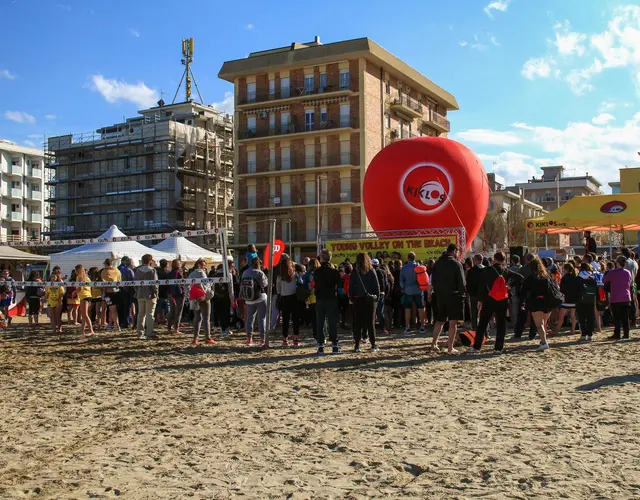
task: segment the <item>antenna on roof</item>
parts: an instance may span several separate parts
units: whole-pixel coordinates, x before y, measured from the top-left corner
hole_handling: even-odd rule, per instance
[[[181,62],[185,67],[183,74],[173,99],[172,104],[175,103],[177,95],[182,85],[183,80],[186,78],[185,85],[185,97],[186,102],[192,101],[191,96],[191,83],[193,79],[201,103],[204,103],[192,70],[191,69],[191,63],[193,62],[194,42],[194,38],[182,39],[182,52],[183,58]]]

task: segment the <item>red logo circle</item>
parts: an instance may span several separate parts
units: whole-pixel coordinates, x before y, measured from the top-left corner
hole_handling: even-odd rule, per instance
[[[626,210],[627,206],[625,202],[619,201],[612,201],[603,205],[600,209],[601,212],[607,214],[615,214],[620,213]]]
[[[528,228],[530,229],[534,227],[534,223],[530,222],[527,225]]]
[[[403,182],[402,187],[403,196],[407,203],[414,209],[425,212],[432,212],[438,210],[448,201],[450,194],[450,182],[443,170],[435,166],[427,165],[423,165],[415,168],[408,173]]]

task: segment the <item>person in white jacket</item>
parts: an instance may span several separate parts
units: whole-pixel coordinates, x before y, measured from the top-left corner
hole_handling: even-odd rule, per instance
[[[211,309],[211,300],[213,292],[213,287],[208,284],[202,283],[194,285],[200,287],[204,292],[204,297],[200,300],[195,300],[194,311],[194,333],[193,344],[198,344],[200,331],[203,330],[206,336],[205,342],[209,344],[216,344],[211,335],[210,323]],[[195,264],[195,269],[189,274],[188,279],[207,278],[206,263],[204,259],[199,259]]]

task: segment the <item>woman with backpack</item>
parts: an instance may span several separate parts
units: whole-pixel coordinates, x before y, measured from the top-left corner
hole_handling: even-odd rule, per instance
[[[558,320],[554,326],[553,335],[557,335],[562,327],[567,313],[569,314],[571,322],[571,335],[575,334],[576,328],[576,310],[578,299],[578,287],[579,283],[576,269],[572,263],[568,261],[563,267],[564,274],[560,283],[560,289],[564,297],[564,300],[560,307],[560,311],[558,316]]]
[[[282,254],[279,266],[279,274],[276,279],[276,285],[278,308],[281,312],[282,316],[282,325],[283,345],[288,347],[289,343],[288,334],[291,319],[293,323],[293,345],[297,347],[300,339],[299,333],[301,318],[301,309],[298,301],[297,292],[297,288],[300,283],[291,258],[286,254]]]
[[[211,312],[211,300],[213,297],[213,289],[209,284],[201,283],[192,286],[189,297],[191,305],[191,308],[194,312],[194,333],[193,344],[198,346],[199,340],[199,334],[202,329],[206,336],[205,342],[209,344],[216,344],[211,335],[211,326],[210,322]],[[201,258],[196,261],[194,270],[189,274],[188,279],[202,279],[207,278],[206,265],[206,261]]]
[[[39,327],[39,315],[41,308],[41,300],[44,296],[46,292],[44,286],[27,286],[24,291],[28,307],[29,323],[30,327]],[[31,271],[27,281],[36,282],[40,282],[38,271]]]
[[[214,289],[213,306],[214,316],[220,326],[222,338],[228,338],[231,334],[230,326],[231,312],[231,303],[230,284],[221,282],[214,285]],[[224,274],[224,269],[222,264],[219,264],[215,272],[212,277],[222,278]]]
[[[596,299],[598,292],[598,285],[591,265],[584,261],[580,267],[580,271],[578,275],[576,298],[577,299],[576,310],[580,326],[581,336],[580,340],[590,342],[595,329],[596,321]]]
[[[241,278],[239,295],[243,300],[246,306],[246,320],[245,324],[247,337],[247,346],[253,346],[252,331],[254,321],[257,314],[258,317],[258,328],[261,340],[261,346],[265,346],[266,342],[265,334],[266,330],[267,300],[266,288],[269,286],[267,276],[261,269],[261,261],[257,256],[252,259],[249,268],[244,271]]]
[[[524,281],[521,290],[522,297],[525,297],[527,309],[530,311],[534,323],[540,338],[540,344],[536,351],[541,352],[546,351],[549,347],[546,330],[546,324],[553,309],[562,302],[554,299],[554,286],[558,288],[557,293],[560,294],[559,288],[553,279],[548,273],[546,268],[537,256],[534,256],[528,265],[530,275]]]
[[[616,268],[605,275],[602,282],[609,288],[610,296],[610,306],[614,321],[614,334],[608,338],[612,340],[626,339],[630,339],[630,331],[631,293],[632,275],[630,271],[626,268],[627,260],[624,255],[619,255],[616,260]]]
[[[353,300],[354,320],[355,327],[354,334],[355,345],[354,352],[359,353],[361,340],[364,337],[368,334],[372,352],[377,352],[374,318],[374,313],[376,309],[377,301],[380,296],[380,285],[375,271],[372,265],[371,258],[366,253],[358,253],[356,260],[356,265],[350,277],[349,284],[349,297]]]
[[[507,285],[509,281],[518,285],[523,281],[523,276],[511,270],[506,267],[506,255],[499,250],[493,257],[493,265],[482,269],[480,274],[476,291],[478,300],[477,306],[480,310],[477,329],[473,346],[469,348],[468,354],[474,354],[479,353],[485,337],[490,320],[495,314],[496,328],[496,336],[494,352],[498,354],[504,353],[504,342],[506,334],[506,319],[509,302],[509,290]]]

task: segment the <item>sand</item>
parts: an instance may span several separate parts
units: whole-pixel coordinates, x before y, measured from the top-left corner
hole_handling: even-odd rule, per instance
[[[312,499],[445,498],[547,499],[552,498],[640,498],[640,342],[612,343],[600,334],[592,345],[577,344],[577,337],[552,338],[552,350],[535,354],[533,342],[508,343],[509,354],[503,356],[453,357],[428,352],[428,336],[395,334],[380,339],[381,352],[317,357],[312,346],[263,350],[245,347],[242,336],[193,350],[186,334],[141,342],[131,333],[106,333],[83,343],[69,326],[61,336],[15,324],[0,349],[0,498],[122,498],[143,499],[210,498]]]

